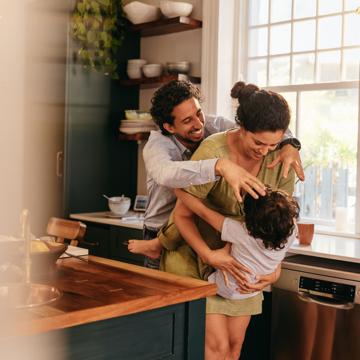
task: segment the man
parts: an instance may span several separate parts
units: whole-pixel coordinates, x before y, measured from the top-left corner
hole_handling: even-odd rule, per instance
[[[254,197],[258,197],[252,189],[265,196],[264,186],[258,179],[239,166],[226,159],[211,159],[197,162],[189,161],[192,155],[198,147],[203,139],[215,133],[224,131],[235,127],[235,123],[224,118],[203,114],[200,105],[203,100],[203,96],[200,89],[188,82],[175,80],[166,84],[156,91],[151,101],[152,103],[151,113],[161,132],[152,131],[143,153],[147,174],[147,180],[148,202],[144,220],[144,240],[155,239],[160,228],[167,224],[177,199],[174,193],[174,188],[182,188],[216,181],[219,176],[223,176],[232,187],[239,202],[241,202],[240,190],[243,189]],[[293,138],[290,129],[284,136],[280,145],[281,150],[274,162],[267,167],[272,169],[280,162],[284,162],[283,176],[286,177],[290,166],[293,166],[300,179],[304,181],[304,175],[299,154],[300,142]],[[146,254],[144,266],[151,268],[158,269],[161,248],[155,249],[150,246],[150,242],[130,240],[129,251],[136,253],[142,253]]]

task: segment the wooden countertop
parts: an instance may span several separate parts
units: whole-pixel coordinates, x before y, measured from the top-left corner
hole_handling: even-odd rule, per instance
[[[216,294],[216,285],[211,283],[116,261],[92,256],[84,256],[89,259],[89,263],[72,258],[58,259],[56,269],[45,279],[32,281],[54,286],[63,291],[63,296],[58,302],[51,306],[43,306],[30,309],[7,310],[0,312],[0,340],[64,328],[145,311],[183,302],[194,300]]]

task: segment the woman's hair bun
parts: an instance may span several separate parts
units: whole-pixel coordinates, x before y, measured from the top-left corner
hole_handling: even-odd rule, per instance
[[[259,87],[253,84],[248,84],[247,86],[244,82],[240,81],[233,86],[233,87],[231,91],[231,97],[235,99],[235,98],[238,99],[239,103],[247,98],[248,98],[257,91],[260,91]]]

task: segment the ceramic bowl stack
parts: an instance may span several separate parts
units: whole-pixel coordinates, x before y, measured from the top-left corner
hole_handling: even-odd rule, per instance
[[[127,73],[130,79],[135,79],[144,77],[143,76],[143,72],[142,70],[143,66],[147,64],[147,60],[139,59],[131,59],[133,60],[128,60],[127,65]]]
[[[128,134],[145,133],[149,132],[153,130],[158,130],[158,128],[151,116],[150,112],[146,111],[134,110],[125,110],[126,120],[121,120],[120,129],[121,132]]]

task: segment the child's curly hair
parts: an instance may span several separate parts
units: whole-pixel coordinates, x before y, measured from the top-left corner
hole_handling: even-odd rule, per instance
[[[295,227],[295,223],[294,218],[297,219],[300,211],[298,204],[292,197],[283,191],[273,188],[266,184],[266,196],[259,195],[259,199],[254,199],[251,195],[247,194],[244,200],[245,223],[250,235],[256,238],[260,238],[263,242],[266,249],[283,249],[288,237],[292,234]]]

